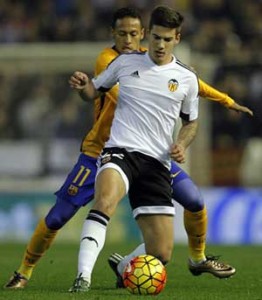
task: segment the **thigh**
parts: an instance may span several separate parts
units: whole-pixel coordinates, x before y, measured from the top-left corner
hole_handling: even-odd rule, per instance
[[[196,212],[202,210],[204,207],[204,200],[201,194],[199,189],[187,173],[180,168],[176,163],[172,162],[171,167],[172,192],[172,198],[186,209],[192,212]]]
[[[105,148],[100,156],[98,160],[99,166],[96,179],[95,186],[95,202],[93,208],[101,211],[110,217],[114,212],[118,203],[126,194],[129,188],[129,183],[132,176],[132,170],[129,165],[129,155],[124,149],[116,148]]]
[[[164,261],[168,261],[171,257],[174,243],[174,217],[169,215],[141,215],[137,218],[137,222],[142,233],[145,244],[147,254],[151,254],[152,255],[160,258]]]
[[[111,217],[114,213],[118,204],[125,195],[126,193],[126,185],[124,180],[122,176],[119,172],[115,167],[113,163],[110,163],[107,168],[102,169],[99,173],[96,179],[95,188],[95,199],[93,209],[101,211],[109,217]]]
[[[94,187],[95,179],[97,171],[97,167],[96,165],[97,159],[86,155],[81,153],[77,162],[71,171],[68,175],[63,185],[55,194],[58,198],[63,199],[71,203],[80,207],[81,206],[85,205],[89,202],[94,198]]]
[[[184,179],[190,178],[190,177],[178,164],[173,161],[171,163],[171,167],[170,172],[171,174],[172,186],[174,186],[180,181]]]

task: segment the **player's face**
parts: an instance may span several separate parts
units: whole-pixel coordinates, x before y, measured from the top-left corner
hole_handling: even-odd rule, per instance
[[[144,29],[142,28],[140,20],[136,18],[126,17],[125,18],[117,20],[116,24],[114,29],[112,29],[112,34],[114,39],[116,50],[120,53],[128,53],[134,51],[139,50],[140,45],[140,41],[144,38]]]
[[[149,33],[149,54],[151,58],[156,64],[161,65],[167,64],[171,62],[174,48],[180,41],[180,33],[177,32],[177,29],[173,29],[155,25],[153,25],[153,26]]]

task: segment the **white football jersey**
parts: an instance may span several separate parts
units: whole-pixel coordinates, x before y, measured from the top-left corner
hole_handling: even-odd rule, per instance
[[[147,53],[137,53],[123,54],[119,56],[110,64],[106,70],[93,80],[94,87],[101,91],[106,91],[119,82],[119,90],[118,101],[111,129],[109,140],[106,142],[105,147],[120,147],[125,149],[130,152],[137,151],[155,158],[162,162],[168,169],[170,165],[170,148],[173,142],[172,138],[175,125],[179,116],[189,121],[197,119],[198,115],[198,81],[195,73],[185,66],[174,57],[171,63],[163,65],[156,65]]]

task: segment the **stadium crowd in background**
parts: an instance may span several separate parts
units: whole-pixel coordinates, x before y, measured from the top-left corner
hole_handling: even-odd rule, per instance
[[[124,5],[132,5],[137,6],[146,25],[148,21],[150,8],[154,5],[166,4],[182,12],[188,20],[183,30],[183,42],[187,42],[194,53],[211,54],[217,66],[210,83],[229,94],[241,104],[248,106],[254,111],[255,115],[252,121],[245,115],[232,112],[216,106],[212,106],[212,145],[214,152],[215,164],[222,164],[229,148],[231,153],[235,153],[237,162],[250,139],[261,138],[262,134],[261,118],[259,114],[262,110],[261,98],[262,94],[261,81],[262,76],[261,55],[262,36],[261,32],[262,22],[261,16],[262,4],[259,0],[242,1],[212,0],[143,1],[99,0],[37,1],[2,0],[0,10],[0,44],[8,44],[50,42],[73,42],[108,41],[110,22],[114,10]],[[68,118],[70,96],[66,84],[67,73],[55,78],[46,78],[31,76],[5,76],[0,73],[0,84],[2,92],[0,98],[0,139],[23,139],[35,137],[41,137],[42,120],[48,115],[53,137],[72,137],[72,128],[79,129],[74,131],[80,133],[75,137],[80,139],[84,131],[83,125],[86,118],[78,101],[74,101],[70,106],[70,110],[76,112]],[[227,183],[214,178],[213,182],[222,185]],[[63,113],[58,120],[57,116],[61,109],[61,105]],[[34,104],[46,101],[44,106]],[[29,113],[32,117],[29,123],[27,117]],[[221,153],[225,154],[220,162],[219,158]],[[91,114],[89,118],[91,126],[92,120]],[[229,182],[229,185],[237,182]],[[44,83],[45,91],[42,89]]]

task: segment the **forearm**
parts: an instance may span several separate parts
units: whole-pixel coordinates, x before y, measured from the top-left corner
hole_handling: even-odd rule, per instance
[[[235,101],[225,93],[219,91],[211,86],[205,82],[203,80],[199,79],[199,96],[206,99],[213,101],[219,102],[222,105],[228,108],[231,108]]]
[[[197,120],[193,120],[195,121],[188,122],[182,121],[182,126],[178,134],[176,144],[180,145],[185,149],[191,144],[195,137],[197,132],[198,124]]]
[[[240,105],[236,102],[234,102],[234,104],[228,108],[234,110],[238,112],[246,113],[251,116],[253,116],[253,111],[248,108],[248,107]]]
[[[84,90],[83,88],[82,90],[80,90],[78,91],[79,95],[83,101],[88,102],[89,100],[89,99]]]
[[[81,98],[85,101],[89,101],[99,97],[100,94],[96,89],[93,83],[85,73],[79,71],[75,71],[69,79],[69,83],[70,87],[76,90],[79,94]]]
[[[93,100],[98,97],[100,96],[100,92],[96,90],[91,80],[88,80],[88,81],[85,85],[80,91],[79,89],[79,94],[83,101],[89,101]]]

